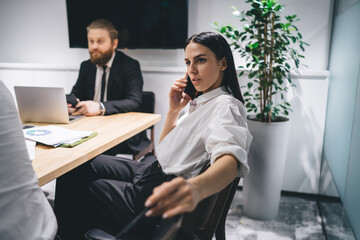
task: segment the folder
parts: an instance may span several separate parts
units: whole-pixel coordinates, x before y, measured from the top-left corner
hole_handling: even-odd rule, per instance
[[[93,132],[93,133],[86,137],[84,137],[76,141],[75,141],[64,143],[61,145],[59,146],[61,147],[70,148],[78,145],[96,136],[97,136],[97,132]]]

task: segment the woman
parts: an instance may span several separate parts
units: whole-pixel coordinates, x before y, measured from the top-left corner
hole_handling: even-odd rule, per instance
[[[190,98],[182,92],[187,83],[186,78],[178,79],[170,89],[169,98],[169,109],[157,152],[157,159],[139,162],[102,155],[77,169],[59,178],[56,191],[55,211],[58,217],[60,234],[70,232],[78,231],[80,235],[89,228],[94,226],[99,227],[108,232],[115,233],[123,227],[139,212],[146,206],[151,208],[146,214],[148,218],[142,220],[138,228],[145,232],[152,229],[159,219],[153,217],[161,215],[166,218],[188,211],[192,211],[201,200],[224,188],[237,176],[245,176],[249,170],[247,163],[247,153],[252,138],[247,129],[243,101],[239,87],[233,59],[230,47],[224,38],[217,33],[205,32],[191,37],[187,40],[185,48],[185,62],[187,66],[187,72],[196,90],[204,94],[190,102],[189,112],[178,121],[180,111],[189,103]],[[209,158],[212,166],[205,172],[199,175],[200,170]],[[74,193],[77,203],[72,203],[66,196]]]

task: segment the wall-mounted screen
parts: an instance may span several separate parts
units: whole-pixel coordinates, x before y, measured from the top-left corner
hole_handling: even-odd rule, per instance
[[[91,0],[66,0],[70,48],[87,48],[87,38],[86,27],[94,20],[102,18],[110,20],[119,32],[119,43],[118,48],[126,48],[133,49],[137,48],[154,49],[170,49],[183,48],[185,40],[187,39],[188,17],[188,0],[103,0],[99,1]]]

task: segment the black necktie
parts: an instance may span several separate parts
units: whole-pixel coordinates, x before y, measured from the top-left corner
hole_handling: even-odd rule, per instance
[[[102,80],[101,85],[101,96],[100,101],[101,103],[104,99],[105,90],[106,80],[106,70],[107,66],[102,66],[103,70]]]

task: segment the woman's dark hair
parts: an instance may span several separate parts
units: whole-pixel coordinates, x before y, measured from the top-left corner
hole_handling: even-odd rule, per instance
[[[218,60],[221,60],[224,56],[227,63],[227,67],[224,72],[224,76],[221,85],[226,91],[232,94],[232,95],[243,103],[244,103],[244,99],[243,99],[239,85],[233,57],[231,49],[229,45],[225,39],[219,34],[212,32],[201,32],[203,33],[196,34],[190,37],[186,42],[184,48],[186,49],[187,45],[192,42],[198,43],[210,49],[215,55]]]

